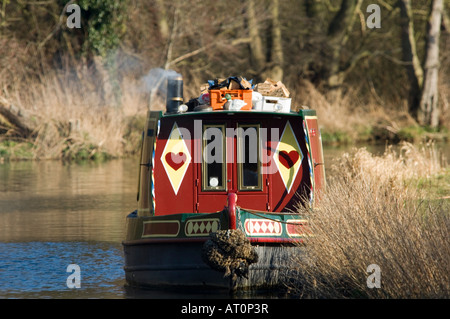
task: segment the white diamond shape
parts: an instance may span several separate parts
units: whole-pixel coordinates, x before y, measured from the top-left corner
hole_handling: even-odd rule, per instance
[[[166,144],[162,153],[161,160],[163,166],[165,170],[175,194],[177,194],[188,168],[191,161],[191,156],[188,148],[180,130],[176,122],[175,122],[173,126],[170,134]],[[175,169],[169,165],[170,164],[166,161],[166,157],[170,152],[177,154],[182,153],[186,156],[185,161],[183,165],[177,169]]]
[[[260,226],[259,222],[255,221],[253,226],[255,233],[258,233],[260,230]]]
[[[267,226],[265,222],[262,222],[261,229],[263,233],[265,233],[267,229]]]
[[[300,147],[293,129],[289,121],[287,122],[278,143],[273,157],[279,173],[288,193],[290,192],[301,166],[303,159],[303,154]],[[280,150],[282,144],[285,136],[285,134],[291,134],[294,139],[294,145],[289,145],[289,149],[298,151],[299,156],[298,160],[300,163],[291,178],[287,179],[282,172],[287,170],[280,164],[279,156],[279,152],[284,150]],[[293,167],[290,168],[293,169]]]

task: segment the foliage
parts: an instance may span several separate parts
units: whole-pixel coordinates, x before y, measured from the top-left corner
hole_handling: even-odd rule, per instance
[[[400,152],[395,152],[391,147],[381,156],[374,156],[364,149],[358,149],[337,159],[334,168],[326,173],[329,179],[326,191],[320,196],[320,208],[311,212],[300,205],[299,212],[307,216],[314,235],[306,239],[307,255],[299,260],[299,270],[292,287],[301,297],[318,298],[449,298],[449,283],[448,264],[450,260],[448,234],[450,229],[448,169],[440,159],[433,145],[425,145],[420,148],[405,142]],[[368,287],[367,282],[369,276],[368,267],[374,264],[379,265],[381,272],[381,284],[378,288]]]
[[[34,158],[34,146],[31,142],[2,141],[0,144],[0,161],[6,160],[29,160]]]
[[[240,75],[258,82],[270,77],[278,63],[282,66],[283,82],[290,91],[295,107],[306,106],[317,109],[326,143],[349,143],[360,140],[413,140],[417,134],[408,128],[418,125],[406,116],[410,86],[402,52],[400,14],[397,0],[372,1],[368,0],[328,1],[293,0],[274,1],[238,0],[221,1],[105,0],[54,0],[44,1],[0,0],[0,94],[9,101],[28,111],[43,125],[51,120],[56,127],[65,127],[70,120],[94,123],[84,117],[90,112],[74,117],[75,111],[66,112],[67,105],[97,108],[116,106],[120,120],[126,119],[120,111],[139,98],[139,110],[145,110],[150,93],[139,89],[141,79],[153,68],[172,69],[183,75],[185,100],[198,97],[201,84],[213,78]],[[448,13],[450,1],[446,0],[441,38],[439,90],[439,99],[441,107],[440,127],[448,126],[450,122],[450,50]],[[418,0],[412,2],[417,52],[420,59],[424,60],[429,0]],[[71,2],[81,7],[81,29],[69,28],[66,23],[69,14],[64,10]],[[381,28],[369,28],[366,21],[369,17],[368,6],[374,3],[381,7]],[[337,88],[330,88],[330,76],[334,71],[339,79]],[[38,107],[54,110],[44,117]],[[337,21],[344,13],[349,14],[344,23]],[[53,100],[46,96],[54,88]],[[343,10],[345,3],[351,3],[347,12]],[[30,92],[29,87],[43,92]],[[103,138],[92,137],[100,142]],[[276,3],[279,10],[273,10]]]
[[[95,54],[105,57],[109,51],[116,49],[119,46],[121,38],[126,33],[126,18],[127,0],[80,0],[78,3],[83,11],[81,11],[83,20],[82,25],[87,25],[87,37],[83,44],[83,52],[86,54]]]

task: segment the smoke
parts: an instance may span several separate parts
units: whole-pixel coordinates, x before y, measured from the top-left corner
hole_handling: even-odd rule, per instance
[[[173,70],[167,70],[160,68],[152,68],[148,73],[148,74],[142,77],[143,89],[145,93],[150,93],[157,90],[160,94],[165,95],[167,90],[167,78],[174,76],[180,76],[182,75]]]
[[[144,94],[149,94],[149,107],[150,107],[158,102],[165,103],[161,100],[166,98],[167,92],[167,79],[171,77],[178,76],[182,75],[173,70],[167,70],[160,68],[153,68],[146,75],[142,77],[142,90]]]

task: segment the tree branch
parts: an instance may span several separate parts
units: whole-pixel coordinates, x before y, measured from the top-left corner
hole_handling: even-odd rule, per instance
[[[216,46],[223,45],[227,45],[234,46],[242,44],[246,44],[251,42],[251,38],[249,37],[245,37],[247,38],[241,38],[232,40],[231,42],[225,41],[221,41],[209,44],[197,49],[185,54],[184,54],[169,62],[168,61],[167,67],[170,67],[184,60],[194,56],[203,52],[206,50]]]
[[[45,39],[38,44],[38,49],[40,49],[57,33],[60,29],[63,23],[63,18],[66,12],[67,7],[75,1],[73,0],[71,0],[67,2],[62,11],[59,17],[59,19],[57,23],[51,32],[47,35]]]

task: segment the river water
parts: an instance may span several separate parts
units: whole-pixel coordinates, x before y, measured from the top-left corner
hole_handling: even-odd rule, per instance
[[[121,298],[125,296],[124,285],[123,258],[121,242],[124,237],[125,216],[136,207],[137,160],[132,159],[95,163],[65,165],[58,161],[16,162],[0,164],[0,298]],[[79,264],[81,288],[68,288],[66,281],[73,271],[66,272],[69,264]]]
[[[66,299],[81,298],[174,298],[187,297],[183,292],[176,294],[156,291],[132,290],[125,287],[123,264],[123,253],[121,243],[125,235],[125,219],[127,214],[135,209],[138,171],[138,162],[136,158],[121,160],[114,160],[102,163],[67,164],[57,161],[0,162],[0,298],[62,298]],[[79,288],[71,288],[67,281],[74,272],[67,267],[73,264],[79,265]],[[346,150],[344,149],[325,149],[326,163]]]

